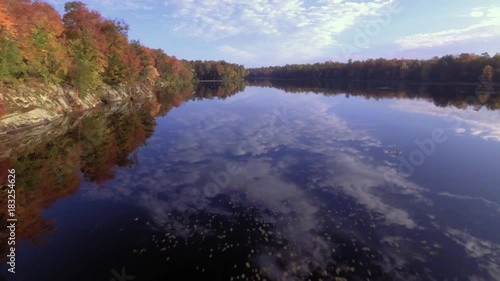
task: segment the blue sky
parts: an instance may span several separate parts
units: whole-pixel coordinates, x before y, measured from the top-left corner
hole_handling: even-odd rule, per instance
[[[161,48],[167,53],[183,59],[222,60],[243,64],[248,67],[331,61],[342,61],[380,57],[393,58],[424,58],[466,52],[494,54],[500,50],[500,3],[496,0],[370,0],[366,1],[352,0],[203,0],[81,0],[92,9],[97,10],[107,18],[124,19],[130,26],[129,36],[152,48]],[[47,0],[62,13],[64,5],[63,0]]]

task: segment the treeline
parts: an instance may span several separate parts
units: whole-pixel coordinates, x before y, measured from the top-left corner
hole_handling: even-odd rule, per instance
[[[0,0],[0,83],[14,83],[20,81],[35,80],[47,83],[63,83],[71,85],[83,93],[104,83],[112,85],[117,84],[138,84],[148,86],[160,86],[190,82],[196,79],[231,79],[240,78],[247,73],[243,66],[221,62],[187,62],[168,55],[162,49],[151,49],[136,41],[128,39],[128,26],[123,21],[106,19],[96,11],[90,10],[83,2],[69,2],[64,5],[65,12],[62,16],[48,3],[36,0]]]
[[[198,80],[239,80],[244,79],[248,72],[243,65],[236,64],[230,63],[223,61],[205,61],[197,60],[188,62],[195,74]]]
[[[264,78],[293,79],[314,79],[319,80],[326,79],[371,80],[398,80],[424,82],[480,82],[478,81],[500,82],[500,53],[492,56],[486,53],[479,55],[463,53],[457,56],[453,55],[446,55],[440,58],[436,57],[428,60],[404,59],[386,59],[382,58],[359,61],[353,61],[351,60],[347,63],[333,62],[331,61],[322,63],[308,64],[297,64],[282,66],[266,67],[249,69],[249,78],[253,79]]]

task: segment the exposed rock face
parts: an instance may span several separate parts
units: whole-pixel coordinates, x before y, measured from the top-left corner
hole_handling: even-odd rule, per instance
[[[80,97],[76,91],[61,86],[37,84],[39,85],[22,85],[14,87],[4,87],[0,88],[0,134],[4,134],[9,131],[37,125],[54,120],[69,113],[91,109],[107,103],[119,101],[128,101],[132,99],[138,100],[155,97],[153,93],[150,89],[139,86],[130,87],[124,86],[114,86],[104,85],[95,91],[88,93]]]

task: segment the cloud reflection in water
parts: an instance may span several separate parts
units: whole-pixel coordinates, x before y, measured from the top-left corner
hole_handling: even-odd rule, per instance
[[[281,99],[278,93],[266,97],[266,103],[258,103],[263,99],[259,91],[252,91],[243,99],[219,102],[211,106],[193,109],[186,108],[177,114],[173,113],[167,117],[139,156],[140,167],[120,170],[117,177],[102,190],[88,190],[87,196],[93,199],[107,199],[131,202],[148,210],[155,227],[162,228],[169,226],[169,230],[187,238],[197,235],[230,237],[233,230],[247,232],[248,238],[244,246],[251,250],[249,257],[254,276],[266,276],[271,279],[302,280],[309,276],[337,276],[370,278],[374,274],[398,279],[419,280],[424,276],[430,278],[435,273],[424,265],[441,249],[439,244],[428,245],[410,235],[420,232],[440,230],[439,223],[427,220],[427,209],[435,205],[427,189],[399,175],[394,165],[372,156],[384,151],[383,143],[364,130],[351,127],[335,113],[336,106],[327,102],[325,97],[314,95],[297,95],[292,98]],[[493,254],[476,255],[474,251],[490,243],[449,230],[447,235],[464,247],[471,256],[479,259],[486,257],[492,261],[499,261],[498,248],[492,248]],[[209,174],[224,171],[229,163],[242,171],[231,177],[228,185],[223,187],[215,198],[203,196],[203,188],[206,183],[215,181]],[[478,262],[478,266],[488,268],[491,277],[498,269],[490,262]],[[271,123],[276,109],[283,114],[281,122]],[[222,230],[213,227],[217,220],[220,225],[231,225]],[[235,245],[221,242],[223,250]],[[392,184],[387,184],[386,174],[391,176]],[[209,213],[209,221],[199,218]],[[184,214],[184,221],[174,214]],[[421,273],[408,268],[422,268]],[[468,241],[476,241],[471,247]]]

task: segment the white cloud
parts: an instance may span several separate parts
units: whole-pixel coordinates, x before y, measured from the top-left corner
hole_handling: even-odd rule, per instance
[[[225,54],[229,56],[230,56],[242,59],[248,59],[253,58],[256,56],[255,55],[247,51],[241,50],[237,48],[235,48],[231,46],[224,45],[219,48],[220,51]]]
[[[432,47],[436,47],[452,43],[476,39],[482,39],[500,36],[500,7],[492,7],[488,8],[475,8],[470,12],[469,17],[474,18],[481,18],[480,22],[467,27],[447,30],[437,32],[416,34],[402,37],[396,40],[395,43],[399,45],[402,50],[407,50]]]
[[[470,13],[470,17],[483,17],[485,15],[484,12],[476,10],[474,10]]]
[[[254,1],[234,0],[211,1],[183,0],[169,0],[164,3],[170,10],[167,16],[173,16],[175,20],[173,30],[179,34],[190,37],[200,38],[210,41],[238,38],[238,52],[262,54],[281,59],[301,58],[306,59],[321,56],[326,49],[337,45],[336,37],[360,21],[376,16],[378,12],[392,4],[396,0],[386,0],[363,2],[345,1],[341,0],[331,1],[319,1],[312,3],[301,0],[258,0]]]

